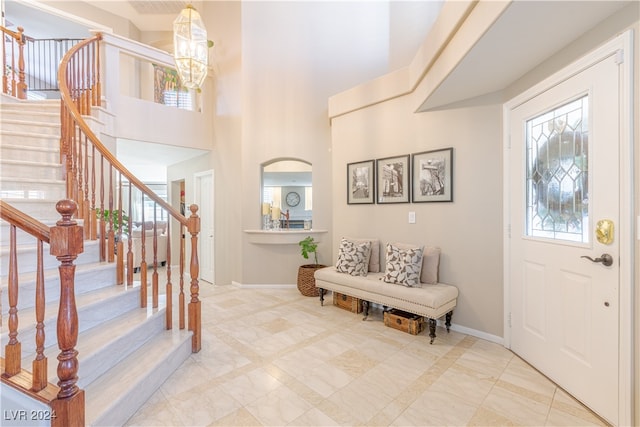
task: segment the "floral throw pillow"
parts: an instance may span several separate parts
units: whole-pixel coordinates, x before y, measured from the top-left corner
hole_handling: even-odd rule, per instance
[[[346,273],[355,276],[366,276],[368,272],[369,257],[371,250],[371,242],[356,243],[342,238],[339,250],[338,259],[336,264],[336,268],[338,272]]]
[[[400,284],[409,287],[421,287],[420,278],[422,264],[423,250],[421,247],[411,248],[400,248],[391,244],[386,244],[386,264],[385,273],[381,279],[386,283]]]

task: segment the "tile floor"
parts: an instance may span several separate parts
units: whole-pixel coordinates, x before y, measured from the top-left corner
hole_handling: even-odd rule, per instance
[[[369,320],[362,322],[362,317],[331,305],[331,295],[322,308],[317,298],[304,297],[295,289],[242,289],[232,286],[216,286],[204,283],[201,287],[203,330],[202,350],[188,359],[128,422],[128,426],[465,426],[504,426],[508,425],[555,426],[607,425],[557,386],[502,346],[470,336],[438,328],[436,342],[429,346],[427,331],[415,336],[383,326],[381,309],[371,310]]]

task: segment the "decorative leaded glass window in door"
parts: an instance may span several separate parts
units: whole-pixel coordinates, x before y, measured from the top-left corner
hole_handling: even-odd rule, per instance
[[[584,243],[589,241],[589,220],[588,129],[588,95],[530,119],[526,122],[527,163],[526,196],[527,236]]]

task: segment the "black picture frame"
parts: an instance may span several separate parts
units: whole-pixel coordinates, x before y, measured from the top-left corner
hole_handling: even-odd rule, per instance
[[[375,201],[375,177],[374,160],[365,160],[367,161],[356,162],[347,164],[347,204],[373,204]]]
[[[408,203],[410,191],[410,154],[391,157],[376,159],[376,169],[377,185],[376,200],[378,204],[399,203]]]
[[[453,147],[412,154],[412,203],[433,202],[453,202]]]

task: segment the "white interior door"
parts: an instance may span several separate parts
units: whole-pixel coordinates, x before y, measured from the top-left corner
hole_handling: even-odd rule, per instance
[[[612,424],[618,424],[619,396],[619,293],[620,275],[619,258],[620,208],[619,155],[619,57],[613,53],[573,75],[541,91],[536,96],[514,107],[507,113],[511,145],[507,153],[510,170],[507,196],[510,228],[508,273],[509,299],[510,348]],[[602,237],[606,223],[613,226],[609,240]]]
[[[198,241],[199,249],[200,278],[210,283],[214,283],[214,179],[213,170],[195,174],[195,202],[199,207],[198,215],[200,216],[201,230]]]

